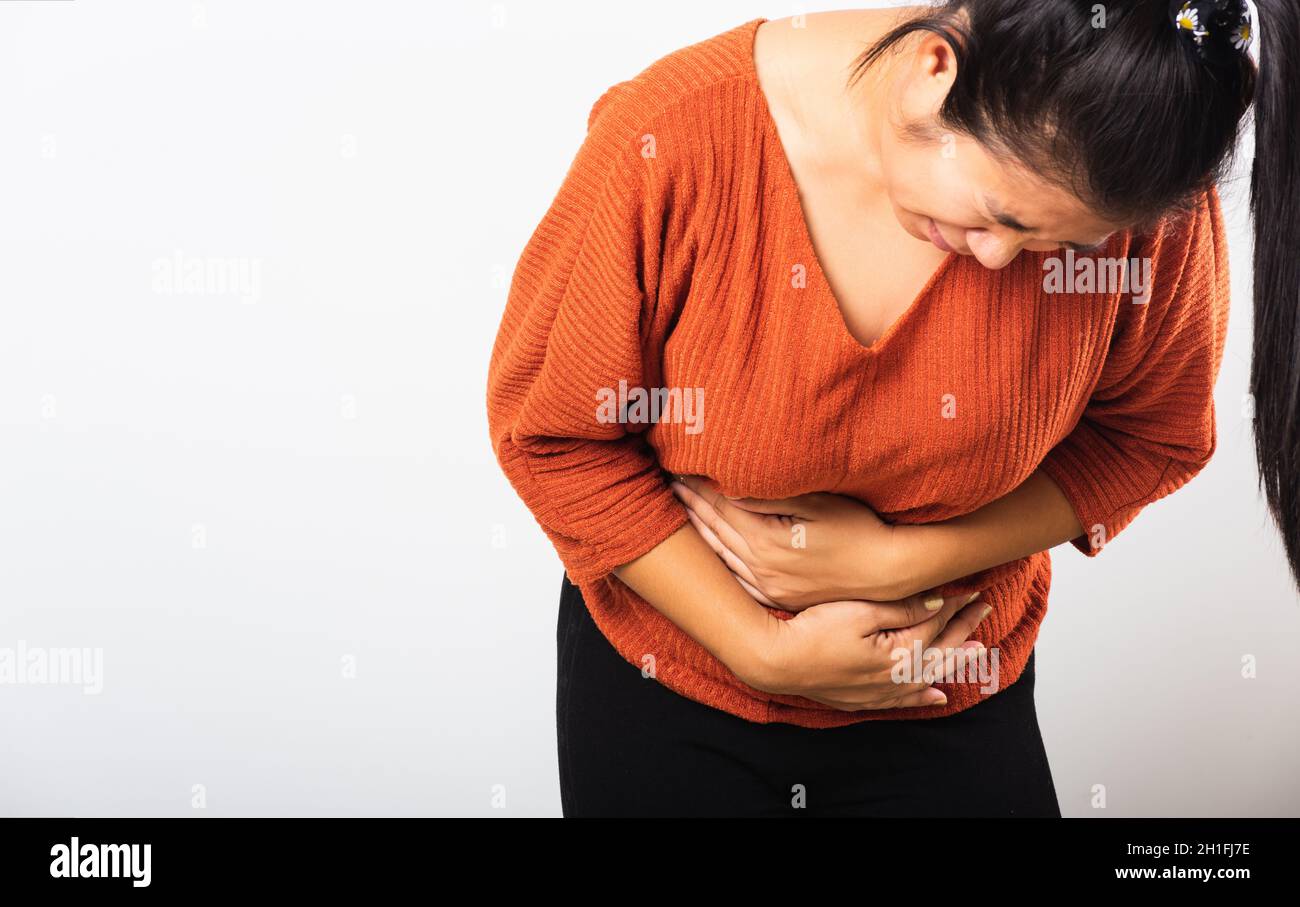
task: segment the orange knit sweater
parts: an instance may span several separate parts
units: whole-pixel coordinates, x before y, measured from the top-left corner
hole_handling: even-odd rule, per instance
[[[550,539],[605,637],[633,665],[653,664],[658,681],[685,696],[752,721],[827,727],[867,720],[931,718],[964,710],[988,695],[975,683],[942,684],[946,706],[845,713],[800,697],[754,690],[610,572],[653,548],[687,522],[685,509],[666,486],[672,474],[708,476],[728,495],[778,498],[819,491],[853,495],[890,522],[923,523],[962,515],[1010,492],[1040,466],[1062,489],[1088,533],[1071,544],[1093,557],[1149,503],[1181,487],[1204,466],[1217,446],[1212,391],[1222,357],[1228,317],[1228,265],[1218,193],[1210,189],[1190,216],[1165,218],[1148,234],[1117,233],[1103,251],[1080,256],[1024,252],[1004,270],[987,271],[974,258],[951,254],[901,317],[869,348],[850,335],[816,258],[793,178],[754,68],[753,41],[761,17],[665,56],[596,100],[580,150],[517,265],[489,367],[487,403],[491,440],[502,469]],[[950,596],[980,589],[994,609],[973,637],[998,650],[1001,689],[1019,678],[1046,612],[1051,560],[1046,551],[943,586]],[[1150,298],[1090,284],[1087,259],[1150,259]],[[637,409],[617,410],[638,388],[673,390],[680,404],[649,422]]]

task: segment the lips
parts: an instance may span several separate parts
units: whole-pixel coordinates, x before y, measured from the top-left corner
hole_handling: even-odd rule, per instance
[[[943,238],[932,219],[927,218],[927,229],[930,240],[937,247],[943,251],[948,252],[955,252],[954,248],[949,245]]]

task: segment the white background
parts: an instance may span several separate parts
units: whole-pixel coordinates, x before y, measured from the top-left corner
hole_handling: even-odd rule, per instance
[[[77,2],[0,4],[0,596],[0,646],[102,648],[105,689],[95,696],[68,685],[0,684],[0,815],[558,815],[554,726],[554,637],[561,565],[492,458],[485,421],[485,372],[513,264],[565,175],[597,96],[668,52],[756,18],[807,12],[791,5],[730,2],[566,3]],[[1237,186],[1224,188],[1232,230],[1234,307],[1219,389],[1219,454],[1190,486],[1149,508],[1096,560],[1058,548],[1050,610],[1038,647],[1038,707],[1064,813],[1075,816],[1300,814],[1298,601],[1255,486],[1248,422],[1242,415],[1250,345],[1249,240]],[[207,263],[234,259],[260,268],[259,295],[160,293],[155,270],[174,257]],[[1258,659],[1258,678],[1241,678],[1242,657]],[[1106,786],[1106,809],[1092,807],[1093,785]],[[192,806],[194,785],[204,786],[206,809]]]

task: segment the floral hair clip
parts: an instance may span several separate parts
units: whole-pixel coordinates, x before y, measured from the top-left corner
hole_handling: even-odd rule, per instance
[[[1250,9],[1245,0],[1174,0],[1170,5],[1170,19],[1180,35],[1188,40],[1202,59],[1220,63],[1231,61],[1234,52],[1241,53],[1248,51],[1252,36],[1252,23]]]

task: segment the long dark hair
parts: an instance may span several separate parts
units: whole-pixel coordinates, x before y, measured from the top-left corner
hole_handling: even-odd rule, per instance
[[[1171,23],[1169,0],[1122,0],[1105,4],[1070,0],[945,0],[887,32],[856,60],[850,84],[908,35],[929,31],[947,40],[957,61],[957,76],[939,112],[940,127],[976,139],[993,153],[1028,164],[1050,181],[1074,193],[1108,221],[1150,227],[1161,213],[1186,209],[1231,168],[1246,113],[1254,103],[1255,153],[1250,184],[1254,227],[1254,331],[1250,386],[1254,401],[1254,436],[1260,486],[1281,533],[1293,577],[1300,583],[1300,107],[1300,4],[1295,0],[1256,0],[1260,37],[1259,68],[1245,51],[1200,55]],[[1223,50],[1224,35],[1214,49]]]

